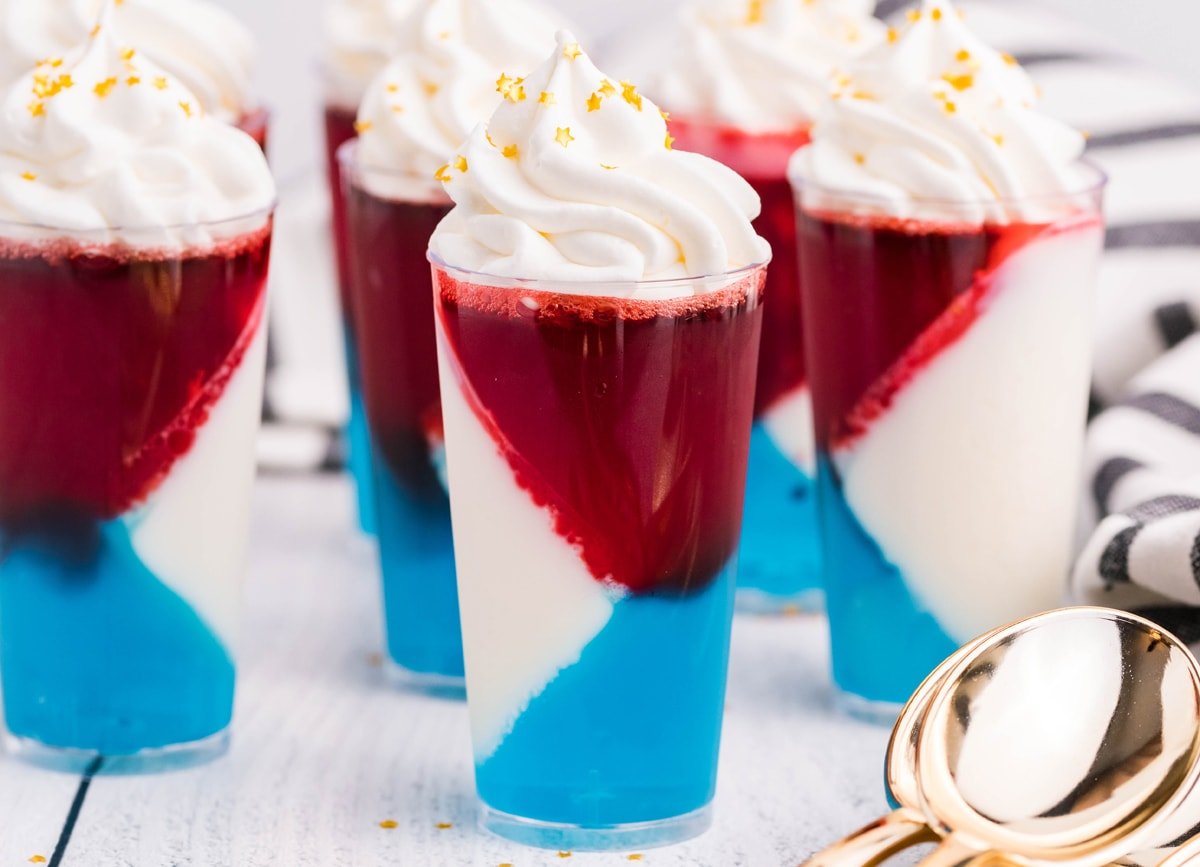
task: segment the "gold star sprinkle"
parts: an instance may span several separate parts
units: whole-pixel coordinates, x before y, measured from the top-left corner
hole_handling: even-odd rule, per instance
[[[402,105],[398,104],[394,104],[390,107],[392,112],[398,114],[403,113],[405,109]]]
[[[643,861],[643,855],[639,853],[635,853],[627,856],[627,860],[632,861]]]
[[[45,115],[45,108],[44,103],[37,101],[28,104],[27,109],[32,117],[41,117]]]
[[[569,851],[559,851],[557,854],[558,858],[562,859],[566,859],[572,857],[572,853]]]
[[[512,159],[517,159],[519,155],[519,150],[517,144],[512,144],[502,148],[502,154],[505,158]]]
[[[640,112],[643,108],[643,97],[638,93],[635,85],[622,80],[621,84],[622,92],[622,96],[625,101],[636,108]]]
[[[30,863],[40,864],[48,862],[45,856],[39,854],[35,854],[28,859]]]
[[[965,91],[971,87],[974,83],[973,76],[969,74],[956,75],[950,74],[946,74],[942,78],[953,87],[960,92]]]
[[[956,59],[960,62],[966,62],[971,59],[971,55],[969,51],[965,49],[962,49],[956,53]]]
[[[954,114],[958,110],[956,105],[953,101],[945,100],[944,105],[945,111],[949,114]]]
[[[167,78],[163,76],[158,76],[153,80],[154,87],[160,90],[164,90],[167,89],[169,83]]]
[[[190,118],[194,116],[194,110],[192,104],[187,101],[180,101],[178,104],[181,110],[182,110],[186,117]]]
[[[371,121],[363,120],[359,120],[354,123],[354,129],[357,134],[362,134],[368,131],[373,127],[373,123]]]
[[[96,38],[100,34],[101,30],[101,26],[98,22],[92,29],[89,34],[92,39]]]
[[[887,39],[889,43],[895,44],[898,40],[900,35],[898,30],[893,27],[889,27],[887,31]]]
[[[575,139],[571,132],[570,127],[564,128],[557,128],[555,139],[558,144],[565,148]]]
[[[545,105],[552,105],[556,104],[556,97],[552,92],[542,91],[539,97],[539,103]]]
[[[857,153],[853,155],[855,161],[859,166],[865,165],[866,160],[866,156],[861,153]]]
[[[1007,53],[1003,53],[1001,56],[1004,62],[1010,66],[1014,66],[1018,65],[1016,58],[1011,54]]]
[[[606,97],[610,97],[616,94],[617,90],[614,84],[607,79],[602,79],[602,83],[598,90],[599,93]]]
[[[931,15],[932,20],[937,21],[942,20],[943,14],[941,9],[936,8],[932,10]]]
[[[436,95],[440,89],[438,84],[432,82],[426,81],[421,83],[427,95],[432,96]]]
[[[763,23],[764,19],[764,12],[765,0],[748,0],[746,16],[743,23],[747,26],[752,26]]]
[[[601,168],[607,170],[616,170],[617,166],[605,164],[601,163]]]
[[[26,171],[21,173],[20,177],[27,181],[32,182],[37,180],[37,175],[29,171]]]
[[[593,92],[586,102],[588,112],[598,111],[602,106],[602,98],[599,92]]]
[[[457,155],[454,161],[454,167],[461,173],[466,173],[468,170],[468,161],[463,155]]]
[[[668,133],[665,138],[665,148],[668,150],[672,150],[675,139]]]
[[[445,41],[450,39],[451,33],[448,31],[443,31],[438,34],[439,40]]]
[[[448,822],[440,822],[435,826],[439,830],[448,830],[453,828],[453,824]]]
[[[386,830],[392,830],[398,828],[398,823],[394,820],[387,819],[379,822],[379,827]]]
[[[1005,141],[1003,134],[996,133],[991,137],[997,146],[1003,146]]]
[[[58,68],[62,66],[64,62],[63,58],[55,58],[49,61],[49,65],[53,68]]]
[[[126,80],[126,84],[131,87],[135,86],[141,83],[141,78],[137,76],[129,76]]]
[[[496,91],[502,95],[506,95],[513,84],[513,79],[505,73],[498,78],[496,82]]]
[[[398,84],[394,83],[390,83],[386,85],[387,92],[392,93],[398,92],[400,88]]]
[[[490,132],[485,130],[485,138],[491,147],[495,148],[498,147],[490,134]]]
[[[435,173],[434,178],[438,181],[444,183],[448,183],[453,180],[453,176],[449,174],[451,166],[447,164],[438,169]]]
[[[661,109],[659,111],[661,117],[665,122],[669,122],[671,117],[670,113]]]
[[[96,96],[102,99],[106,97],[109,93],[117,84],[117,79],[114,77],[110,77],[98,83],[97,83],[93,89]]]
[[[133,48],[126,48],[120,52],[120,56],[123,61],[128,62],[132,60],[136,53]]]
[[[568,60],[574,60],[581,56],[583,53],[579,43],[570,43],[565,45],[563,51],[563,57]]]

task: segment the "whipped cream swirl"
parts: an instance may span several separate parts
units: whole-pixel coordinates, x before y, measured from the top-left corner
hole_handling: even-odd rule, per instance
[[[926,0],[920,10],[911,12],[904,30],[891,30],[887,41],[851,67],[812,131],[813,144],[794,156],[790,173],[797,184],[869,197],[874,203],[870,209],[900,217],[960,221],[1038,219],[1063,206],[1052,198],[1084,190],[1088,175],[1078,163],[1086,144],[1082,134],[1037,111],[1038,90],[1028,75],[1008,56],[991,49],[970,31],[948,0]]]
[[[83,45],[63,58],[50,58],[9,88],[0,105],[0,221],[63,231],[96,231],[140,247],[206,243],[214,237],[248,231],[244,225],[211,226],[216,222],[255,216],[261,226],[275,197],[274,183],[261,150],[249,136],[205,113],[194,94],[142,55],[115,29],[111,5]]]
[[[654,87],[655,96],[674,113],[758,134],[796,131],[808,127],[827,97],[834,72],[878,43],[883,38],[884,26],[872,16],[873,0],[694,0],[683,12],[679,52]]]
[[[397,34],[403,21],[415,4],[415,0],[330,0],[324,11],[325,52],[323,62],[326,92],[325,99],[328,104],[352,112],[357,109],[371,81],[376,77],[398,50]]]
[[[427,198],[434,173],[455,154],[457,148],[481,120],[489,116],[502,99],[494,83],[505,70],[527,71],[537,65],[554,46],[556,28],[551,11],[527,0],[422,0],[399,29],[399,55],[369,87],[358,115],[360,165],[389,172],[394,187],[398,175],[411,177],[409,193],[421,193]],[[404,189],[392,193],[410,199]]]
[[[235,16],[208,0],[123,0],[115,11],[114,22],[127,41],[187,87],[204,111],[234,124],[255,109],[251,86],[257,45],[251,33]],[[101,12],[104,0],[0,0],[0,87],[5,87],[28,72],[38,61],[64,55],[86,40]]]
[[[664,115],[634,85],[604,77],[567,32],[561,32],[553,56],[527,77],[502,76],[496,85],[505,99],[486,126],[478,126],[452,162],[437,173],[457,205],[431,238],[431,251],[448,265],[498,276],[578,282],[655,280],[716,275],[768,260],[770,247],[751,227],[761,207],[754,190],[731,169],[700,155],[673,150]],[[685,292],[706,291],[700,281]]]

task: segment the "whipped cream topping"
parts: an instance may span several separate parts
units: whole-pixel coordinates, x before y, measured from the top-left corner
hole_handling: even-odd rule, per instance
[[[679,52],[653,89],[664,105],[679,115],[732,127],[751,133],[791,132],[808,127],[827,98],[834,72],[881,41],[885,27],[872,16],[873,0],[695,0],[683,11]]]
[[[554,13],[527,0],[422,0],[399,29],[399,55],[370,86],[358,114],[359,158],[362,166],[412,177],[411,185],[427,199],[434,172],[454,156],[457,148],[481,120],[489,116],[501,100],[495,82],[505,70],[527,70],[537,65],[555,45]]]
[[[476,128],[454,159],[437,173],[456,206],[434,233],[430,250],[447,265],[497,276],[585,282],[654,280],[717,275],[768,260],[770,246],[751,228],[761,206],[753,189],[731,169],[703,156],[674,150],[663,113],[632,84],[607,78],[595,67],[569,33],[563,31],[552,57],[526,77],[503,74],[496,86],[505,99],[487,124]],[[706,291],[703,281],[682,288],[682,295]]]
[[[260,226],[275,197],[274,183],[262,152],[249,136],[205,113],[194,94],[146,58],[116,31],[110,5],[83,45],[63,58],[50,58],[10,87],[0,103],[0,221],[70,231],[112,230],[112,238],[140,246],[204,243],[216,236],[246,232],[246,225],[217,227],[200,225],[257,215]]]
[[[990,48],[971,32],[959,12],[946,0],[925,0],[921,9],[912,11],[903,29],[890,31],[884,43],[851,66],[838,80],[834,97],[820,114],[812,131],[813,143],[793,158],[792,177],[799,184],[872,198],[870,209],[899,217],[959,221],[1035,219],[1065,207],[1049,198],[1085,190],[1089,174],[1078,162],[1085,148],[1084,135],[1037,111],[1038,88],[1013,59]]]
[[[228,122],[236,122],[253,110],[252,83],[256,45],[251,32],[232,14],[208,0],[123,0],[115,11],[114,22],[127,41],[187,87],[204,111]],[[25,75],[40,60],[64,55],[86,40],[101,12],[104,0],[0,0],[0,88]]]
[[[415,0],[330,0],[324,12],[325,52],[323,63],[326,91],[325,97],[328,104],[351,112],[356,111],[369,85],[398,50],[398,33],[402,23],[415,4]]]

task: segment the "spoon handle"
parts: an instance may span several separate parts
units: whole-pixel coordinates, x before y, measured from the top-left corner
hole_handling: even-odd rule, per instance
[[[913,810],[901,808],[863,828],[837,843],[811,857],[802,867],[864,867],[876,864],[909,847],[921,843],[934,841],[938,837],[927,826],[923,816]]]
[[[1171,854],[1161,861],[1159,867],[1183,867],[1200,859],[1200,836],[1194,836],[1174,850]]]

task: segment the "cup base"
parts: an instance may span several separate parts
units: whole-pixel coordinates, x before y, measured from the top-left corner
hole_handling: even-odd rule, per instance
[[[568,852],[599,852],[628,851],[666,846],[683,842],[703,834],[712,826],[712,804],[681,816],[656,821],[596,827],[538,821],[508,814],[482,804],[479,824],[481,828],[504,839],[531,847]]]
[[[890,727],[894,725],[904,705],[892,702],[872,700],[844,691],[835,686],[833,702],[837,711],[854,719],[874,725]]]
[[[402,666],[389,658],[385,660],[383,670],[385,682],[392,688],[405,691],[420,693],[431,697],[449,700],[461,701],[466,699],[465,678],[445,675],[413,671]]]
[[[43,769],[76,775],[111,775],[120,776],[154,774],[188,769],[214,761],[227,753],[230,742],[230,733],[227,729],[206,738],[187,743],[149,749],[126,755],[106,755],[86,749],[50,746],[30,738],[6,735],[4,742],[5,752],[24,763]]]
[[[821,590],[813,589],[786,596],[777,595],[753,588],[741,588],[737,590],[736,607],[738,613],[762,616],[790,616],[802,614],[816,614],[823,613],[825,609],[824,594]]]

